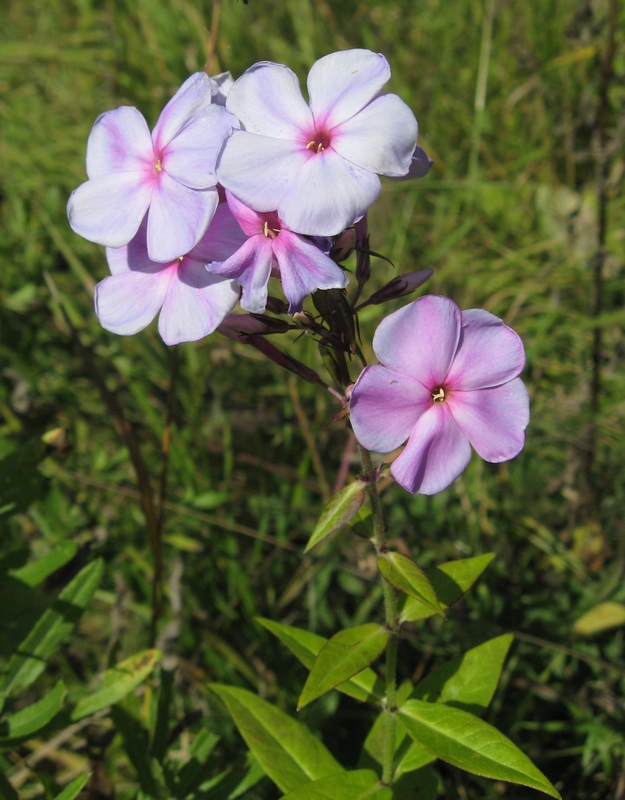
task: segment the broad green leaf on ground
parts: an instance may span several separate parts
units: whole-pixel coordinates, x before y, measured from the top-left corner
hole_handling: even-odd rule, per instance
[[[323,646],[328,640],[324,637],[306,630],[258,617],[257,621],[276,636],[300,661],[310,671],[316,657]],[[372,669],[366,668],[348,680],[334,687],[339,691],[363,702],[381,703],[385,695],[385,688],[383,683]]]
[[[19,739],[32,736],[50,722],[62,708],[66,690],[63,682],[58,682],[54,688],[40,700],[12,714],[0,723],[0,747],[12,745]]]
[[[561,798],[557,790],[518,747],[491,725],[464,711],[444,704],[424,702],[410,698],[398,711],[398,719],[412,738],[435,756],[461,769],[490,779],[508,781],[536,789],[556,798]]]
[[[71,541],[61,543],[47,554],[37,560],[17,569],[9,570],[9,575],[30,587],[34,587],[42,583],[45,579],[63,566],[73,558],[76,553],[78,548],[76,543]]]
[[[328,640],[319,652],[298,701],[298,710],[363,670],[379,657],[384,650],[390,634],[384,626],[374,623],[369,623],[341,631]]]
[[[74,800],[81,792],[90,776],[90,774],[86,774],[77,777],[70,782],[55,798],[55,800]]]
[[[411,698],[448,704],[480,716],[489,704],[496,689],[506,655],[514,637],[508,633],[490,640],[474,648],[434,669],[414,687]]]
[[[378,558],[378,568],[384,579],[395,588],[426,606],[434,613],[444,616],[444,612],[437,598],[435,591],[425,573],[408,557],[396,551],[388,551]]]
[[[426,571],[425,573],[431,584],[442,607],[446,608],[457,602],[468,590],[479,577],[494,558],[494,554],[485,554],[479,556],[447,562]],[[400,622],[421,620],[430,617],[434,613],[431,608],[415,598],[407,597],[399,609]]]
[[[5,676],[0,685],[0,693],[5,695],[32,684],[45,668],[47,660],[51,657],[65,638],[73,629],[84,610],[90,601],[102,577],[104,566],[102,560],[97,560],[84,568],[60,593],[51,606],[43,613],[10,660]]]
[[[210,684],[209,688],[217,694],[226,706],[245,742],[271,780],[285,793],[311,781],[340,773],[344,770],[321,742],[304,726],[276,707],[246,690],[220,684]]]
[[[102,688],[83,698],[77,703],[71,714],[72,721],[80,720],[118,702],[131,692],[150,675],[160,660],[162,655],[158,649],[150,649],[138,653],[119,663],[114,667],[104,672],[100,677]]]
[[[392,800],[394,794],[390,788],[381,786],[378,776],[372,770],[357,770],[350,772],[345,772],[306,784],[285,794],[282,800]]]
[[[324,508],[304,552],[308,552],[314,546],[349,523],[361,508],[365,498],[367,484],[362,479],[357,479],[342,489],[333,496]]]
[[[625,605],[612,601],[608,601],[599,604],[587,612],[574,623],[573,628],[573,632],[579,635],[588,636],[610,628],[617,627],[625,624]]]

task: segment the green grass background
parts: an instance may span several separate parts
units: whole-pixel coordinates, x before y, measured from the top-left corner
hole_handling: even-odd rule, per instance
[[[625,601],[624,503],[625,499],[624,242],[623,156],[625,55],[621,12],[603,122],[600,118],[602,67],[609,41],[609,0],[456,0],[444,3],[433,0],[223,0],[213,72],[228,68],[236,77],[258,59],[285,62],[303,78],[315,59],[338,48],[365,47],[386,54],[393,72],[389,88],[410,104],[420,124],[420,142],[436,163],[420,182],[387,184],[370,217],[372,247],[394,263],[374,260],[374,285],[414,269],[434,268],[427,292],[448,294],[463,308],[485,307],[514,327],[525,341],[532,419],[524,452],[510,464],[493,467],[476,459],[450,489],[433,498],[411,497],[392,485],[383,494],[391,535],[423,565],[494,550],[498,557],[480,584],[444,625],[437,621],[409,629],[400,653],[401,677],[410,677],[504,630],[519,634],[488,719],[521,746],[567,798],[625,798],[624,628],[580,639],[571,633],[575,620],[602,600]],[[55,668],[68,683],[82,684],[98,670],[147,645],[152,561],[133,467],[92,375],[97,371],[132,423],[154,486],[162,471],[161,442],[169,408],[173,415],[164,536],[166,600],[157,643],[178,663],[177,713],[198,709],[224,732],[223,763],[243,745],[206,697],[207,681],[220,680],[247,686],[292,711],[305,673],[252,619],[258,614],[332,635],[338,628],[382,617],[381,596],[367,543],[344,533],[319,553],[303,558],[302,550],[346,456],[347,431],[327,423],[337,409],[332,396],[293,379],[250,349],[217,336],[178,348],[178,369],[171,393],[172,353],[161,341],[154,326],[130,339],[103,332],[93,312],[93,287],[108,274],[102,248],[79,239],[68,227],[65,208],[70,191],[83,181],[86,139],[97,114],[124,104],[138,106],[152,126],[165,102],[189,74],[205,67],[213,4],[204,0],[3,0],[0,41],[0,455],[59,426],[66,443],[40,465],[48,480],[41,498],[28,511],[3,524],[0,551],[40,554],[68,538],[80,542],[82,563],[100,554],[108,564],[106,584]],[[361,707],[333,693],[300,714],[346,764],[354,764],[371,718]],[[535,794],[518,787],[495,786],[444,767],[441,797],[526,797]],[[60,783],[90,766],[86,755],[67,740],[37,766]],[[106,751],[106,766],[118,798],[136,797],[136,782],[117,738]],[[312,340],[294,337],[279,343],[311,367],[324,371]],[[394,306],[364,310],[361,323],[366,351],[377,322]],[[593,335],[601,330],[599,405],[592,403]],[[600,252],[604,258],[600,314],[593,303],[593,269]],[[21,776],[23,797],[43,797],[29,775]],[[266,781],[250,797],[273,798],[275,789]],[[603,201],[598,176],[602,157],[607,165]],[[14,774],[23,768],[23,752],[9,765]],[[605,246],[600,248],[599,225],[605,213]],[[65,313],[86,349],[76,346]]]

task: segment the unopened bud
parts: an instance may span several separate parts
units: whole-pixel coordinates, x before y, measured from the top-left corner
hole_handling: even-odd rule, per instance
[[[331,249],[329,254],[330,258],[336,262],[341,262],[346,260],[351,254],[355,248],[357,240],[356,229],[352,227],[345,230],[337,236]]]
[[[267,297],[266,309],[270,312],[274,314],[286,314],[288,310],[288,303],[281,299],[271,296]]]
[[[429,171],[434,161],[430,159],[422,148],[417,146],[413,154],[410,166],[407,174],[403,176],[391,178],[394,180],[409,180],[424,177]]]
[[[432,268],[411,273],[396,277],[383,287],[371,295],[368,300],[361,304],[360,308],[373,304],[378,304],[410,294],[426,282],[433,274]]]
[[[277,333],[281,333],[289,330],[290,326],[288,322],[257,314],[234,314],[226,317],[219,327],[220,332],[228,334],[225,329],[229,329],[233,334],[258,335]]]
[[[315,325],[314,319],[311,313],[305,310],[294,313],[292,317],[293,321],[297,326],[306,330],[314,329]]]
[[[357,259],[355,276],[359,286],[361,287],[370,279],[370,260],[369,239],[367,219],[366,213],[355,225],[356,239]]]

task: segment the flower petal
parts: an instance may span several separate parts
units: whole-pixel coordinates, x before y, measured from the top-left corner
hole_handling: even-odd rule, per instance
[[[525,362],[524,348],[520,337],[499,318],[481,308],[462,312],[462,328],[460,341],[454,361],[447,378],[448,386],[462,390],[472,390],[495,386],[508,382],[520,374]]]
[[[386,317],[377,328],[373,341],[373,348],[379,360],[386,366],[420,381],[430,390],[439,387],[445,379],[455,354],[460,334],[461,322],[461,312],[454,302],[444,297],[425,295]]]
[[[341,268],[310,241],[283,228],[273,243],[273,253],[277,261],[284,294],[289,303],[288,313],[292,314],[302,309],[303,300],[310,294],[318,289],[345,288],[349,282],[347,275]]]
[[[446,489],[465,469],[471,459],[471,450],[468,439],[454,420],[445,403],[431,405],[428,411],[417,420],[405,449],[391,466],[391,473],[397,482],[410,492],[431,495]]]
[[[527,390],[519,377],[501,386],[473,391],[455,391],[451,393],[448,405],[457,424],[480,456],[488,462],[499,463],[515,457],[524,446],[524,431],[529,421],[529,400]]]
[[[203,189],[216,185],[216,161],[225,140],[233,127],[239,127],[235,117],[219,105],[210,106],[200,115],[194,117],[170,143],[162,150],[162,168],[174,179],[190,188]]]
[[[148,254],[152,260],[166,262],[188,253],[198,242],[205,233],[218,205],[218,193],[215,187],[201,191],[191,189],[175,181],[163,171],[153,193],[148,215],[147,244]]]
[[[189,254],[191,258],[203,264],[207,264],[213,261],[224,261],[236,252],[246,241],[247,237],[226,203],[220,203],[210,224],[205,234]]]
[[[332,148],[351,163],[375,173],[390,176],[402,176],[407,174],[411,166],[412,156],[416,146],[418,130],[417,122],[410,108],[397,95],[389,94],[376,98],[357,114],[332,132]]]
[[[390,452],[407,440],[420,416],[432,406],[431,393],[417,381],[381,366],[372,365],[364,369],[353,388],[350,400],[351,423],[357,440],[366,448],[375,452],[384,453]]]
[[[182,85],[164,108],[152,132],[155,152],[160,152],[189,122],[192,118],[199,114],[211,104],[213,87],[210,79],[205,72],[197,72],[190,76]]]
[[[177,269],[169,284],[159,319],[159,332],[165,343],[169,345],[198,340],[213,332],[234,307],[239,300],[239,289],[235,282],[208,273],[203,265],[186,259]]]
[[[94,179],[117,172],[140,172],[153,170],[156,160],[148,127],[143,115],[134,107],[122,107],[101,114],[95,122],[88,139],[87,154],[87,173],[90,179]]]
[[[145,181],[140,173],[117,173],[96,178],[85,182],[74,191],[70,197],[67,210],[70,225],[75,232],[90,241],[113,248],[122,247],[134,237],[149,206],[152,194],[152,183]]]
[[[226,142],[217,166],[217,176],[220,183],[244,203],[257,211],[263,212],[276,210],[282,198],[292,185],[301,169],[311,156],[300,143],[289,140],[277,139],[235,130]]]
[[[222,263],[214,262],[206,267],[209,272],[235,279],[242,287],[243,291],[240,303],[244,310],[256,313],[261,313],[265,310],[268,292],[267,285],[274,262],[273,251],[271,240],[261,235],[257,235],[249,238],[232,256]]]
[[[306,131],[310,131],[314,128],[313,116],[301,93],[298,78],[289,68],[284,65],[263,61],[252,66],[237,80],[229,90],[226,102],[226,108],[239,119],[247,132],[280,139],[286,139],[299,142]]]
[[[307,82],[310,104],[317,125],[331,128],[349,119],[359,112],[376,96],[389,79],[391,74],[388,62],[384,56],[365,49],[350,49],[329,54],[315,62],[309,73]]]
[[[154,319],[164,300],[170,279],[176,266],[153,271],[127,271],[107,277],[95,287],[95,309],[101,324],[106,330],[122,335],[131,335],[143,329]]]
[[[239,225],[248,237],[257,235],[263,231],[263,224],[266,216],[266,212],[261,213],[252,209],[233,195],[230,191],[226,191],[227,205]]]
[[[329,236],[336,235],[362,217],[377,198],[381,185],[377,175],[348,163],[332,150],[328,149],[312,157],[302,166],[288,190],[277,206],[279,217],[291,231],[310,236]]]

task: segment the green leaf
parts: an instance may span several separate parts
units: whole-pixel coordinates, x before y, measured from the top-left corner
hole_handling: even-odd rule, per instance
[[[155,773],[160,777],[162,773],[158,770],[158,761],[150,758],[148,732],[137,715],[128,707],[136,704],[127,702],[113,705],[110,714],[115,726],[123,738],[123,751],[132,764],[136,771],[141,791],[137,797],[152,798],[158,798],[162,795],[159,789],[159,781]]]
[[[8,717],[0,725],[0,746],[13,745],[17,740],[30,737],[50,722],[62,708],[66,690],[63,682],[58,682],[54,688],[42,699],[22,709]]]
[[[83,569],[61,592],[50,608],[46,610],[20,645],[10,660],[5,676],[0,685],[0,692],[6,696],[11,692],[28,686],[33,683],[45,667],[47,661],[73,629],[95,591],[101,579],[104,567],[102,560],[97,560]]]
[[[599,604],[590,610],[577,620],[573,626],[573,632],[579,635],[587,636],[611,628],[620,626],[625,624],[625,605],[611,601],[607,601]]]
[[[344,770],[319,740],[306,728],[276,707],[246,690],[220,684],[208,685],[223,701],[248,746],[265,772],[284,793],[311,781],[340,773]]]
[[[494,554],[485,554],[467,559],[461,559],[445,563],[426,571],[425,574],[429,580],[442,607],[447,608],[457,602],[468,590],[479,577],[494,558]],[[399,612],[400,622],[421,620],[432,616],[433,612],[430,607],[415,598],[406,598]]]
[[[318,653],[298,702],[298,710],[355,675],[376,660],[385,649],[390,633],[384,626],[374,623],[368,623],[357,627],[341,631],[328,640]]]
[[[85,774],[77,777],[64,787],[60,794],[56,796],[55,800],[74,800],[80,793],[90,777],[90,774]]]
[[[513,640],[512,634],[506,634],[490,640],[470,650],[441,666],[434,669],[414,688],[411,698],[432,702],[445,703],[480,716],[488,706],[496,689],[506,655]]]
[[[387,711],[383,710],[376,718],[363,744],[357,768],[364,769],[373,769],[381,774],[384,756],[386,732],[386,719]],[[395,759],[400,758],[405,750],[413,743],[401,726],[395,726],[395,744],[394,749]],[[396,695],[396,706],[401,706],[409,696],[413,688],[411,682],[404,682],[398,689]]]
[[[61,544],[40,559],[17,569],[10,570],[8,574],[28,586],[33,587],[37,586],[41,583],[50,575],[59,569],[72,559],[78,550],[77,543],[70,541]]]
[[[131,692],[150,675],[160,660],[162,655],[158,649],[150,649],[138,653],[121,662],[114,667],[104,672],[100,677],[103,687],[79,701],[73,710],[71,716],[71,721],[78,721],[118,702]]]
[[[282,800],[392,800],[394,794],[390,788],[381,786],[378,776],[372,770],[357,770],[336,775],[309,783],[285,794]]]
[[[430,703],[410,698],[398,711],[398,719],[410,736],[433,755],[459,768],[483,777],[515,783],[534,788],[556,798],[561,798],[556,789],[521,750],[495,728],[465,711],[444,704]]]
[[[378,558],[378,569],[386,581],[400,591],[415,599],[435,613],[444,617],[444,612],[438,600],[433,587],[426,575],[410,558],[396,551],[388,551]]]
[[[318,653],[328,640],[324,637],[300,628],[257,617],[257,621],[276,636],[300,661],[310,671]],[[335,688],[339,691],[360,701],[367,702],[380,703],[386,694],[384,685],[375,672],[367,667],[345,682],[338,684]]]
[[[323,510],[304,552],[308,552],[314,546],[347,524],[357,513],[365,500],[367,483],[360,479],[358,479],[342,489],[332,497]]]

